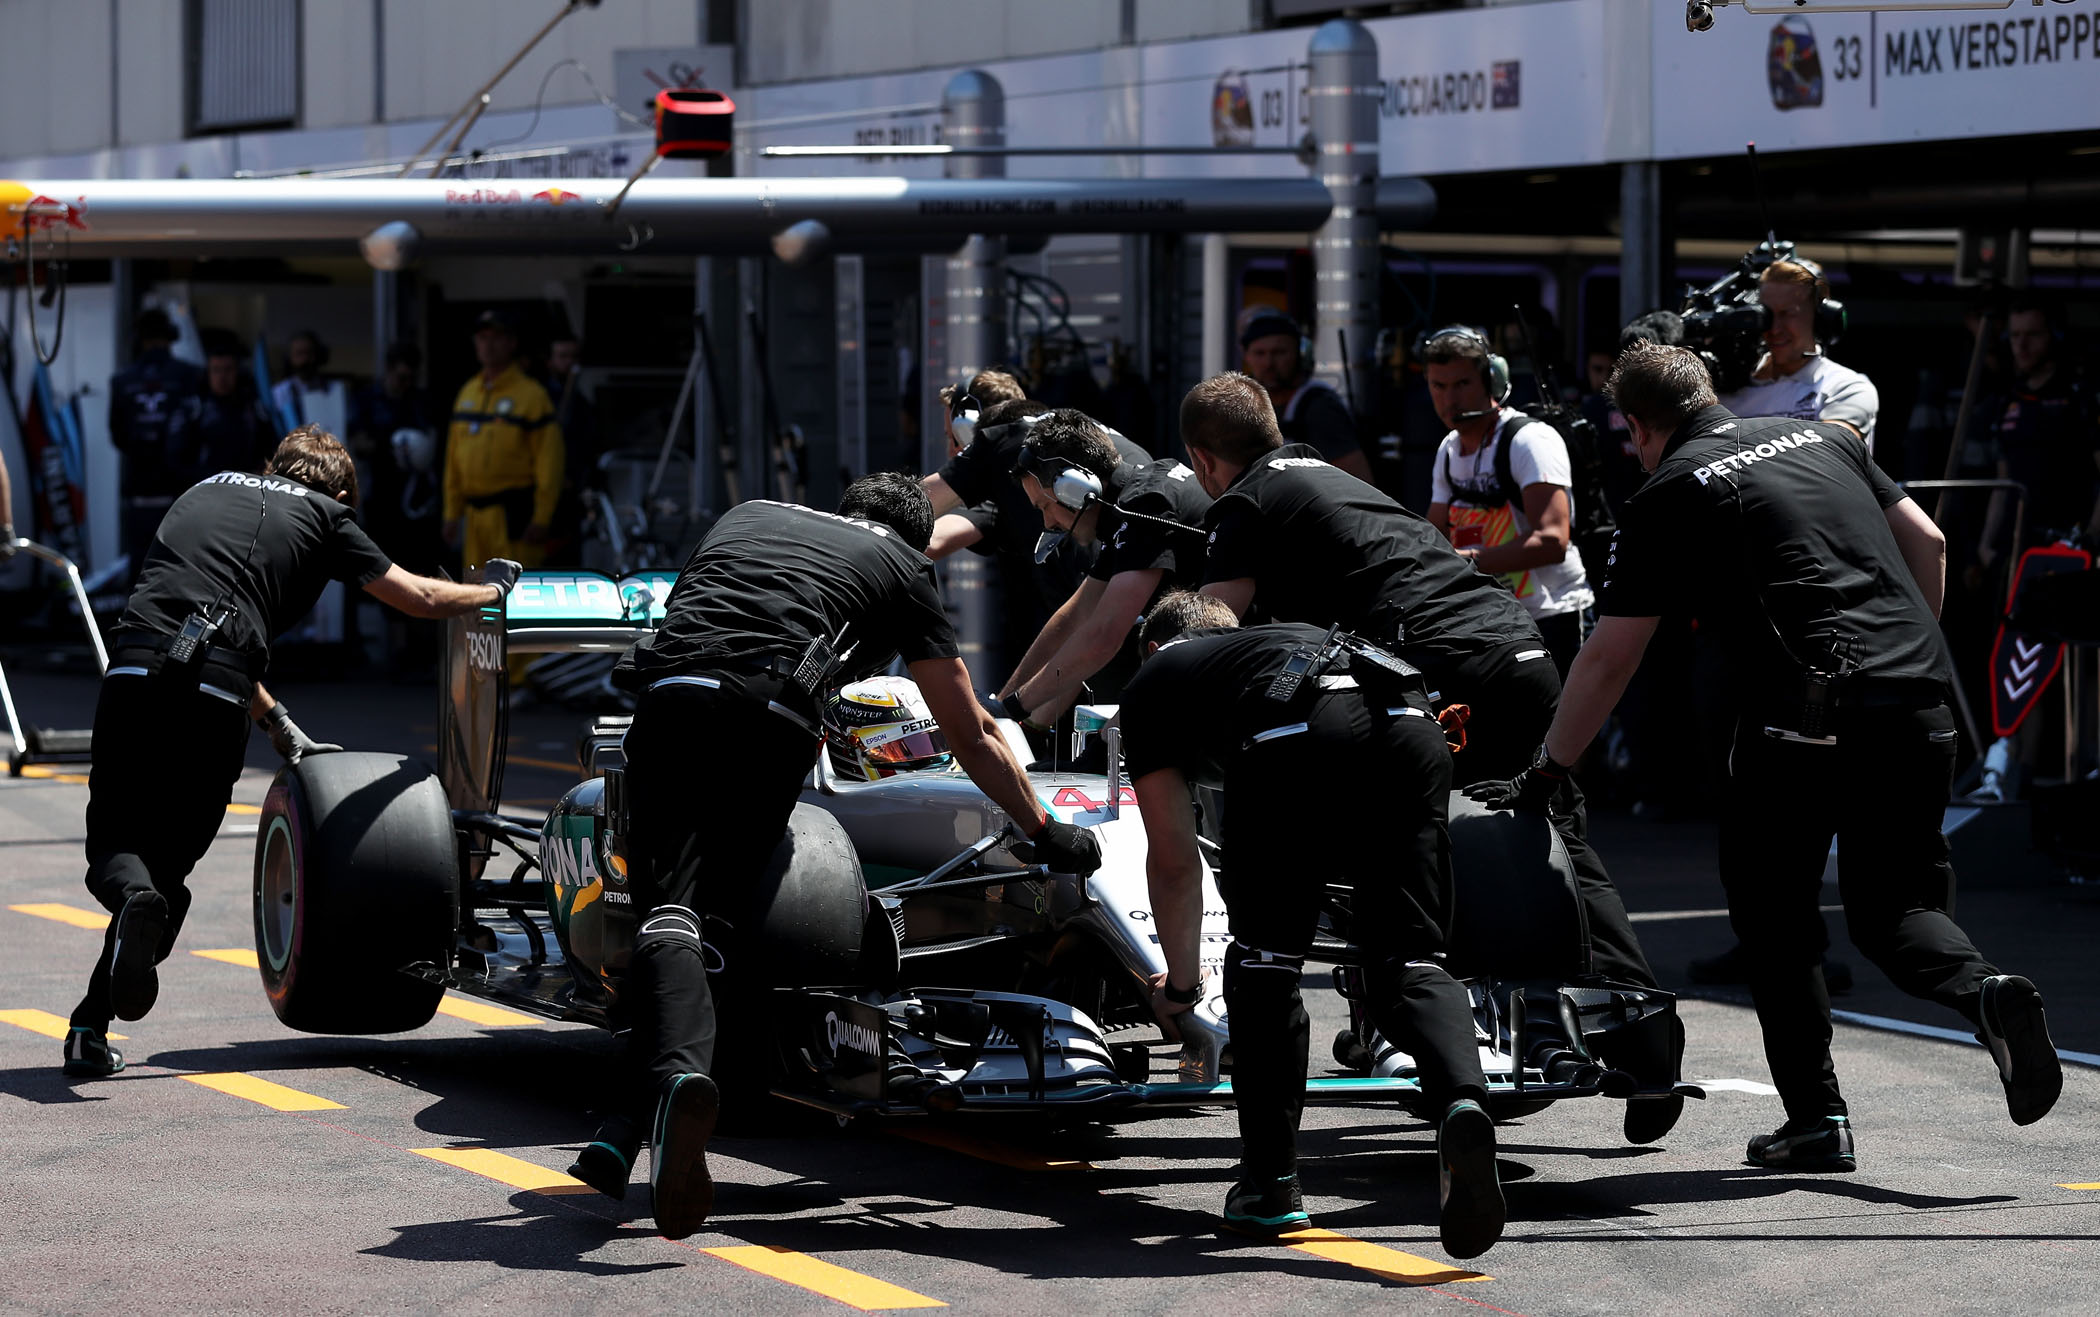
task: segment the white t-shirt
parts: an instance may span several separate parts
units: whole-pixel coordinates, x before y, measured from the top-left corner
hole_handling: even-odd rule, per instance
[[[1447,433],[1439,447],[1433,467],[1432,502],[1447,505],[1454,544],[1464,548],[1469,542],[1483,548],[1521,542],[1533,532],[1522,503],[1522,488],[1543,483],[1570,490],[1570,523],[1574,515],[1570,456],[1558,432],[1544,422],[1526,419],[1518,426],[1519,413],[1508,412],[1480,448],[1472,455],[1462,455],[1457,431]],[[1501,575],[1534,618],[1558,615],[1588,607],[1593,601],[1580,553],[1570,542],[1564,560]],[[1497,473],[1496,444],[1510,442],[1510,473],[1518,487],[1512,501],[1502,501]]]
[[[1870,454],[1879,404],[1878,391],[1867,377],[1818,354],[1791,375],[1768,381],[1754,381],[1744,389],[1720,397],[1719,403],[1743,418],[1776,417],[1845,422],[1859,430]]]

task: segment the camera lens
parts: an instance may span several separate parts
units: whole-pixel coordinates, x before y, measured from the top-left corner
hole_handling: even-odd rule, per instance
[[[1713,7],[1709,0],[1688,0],[1685,19],[1688,30],[1695,33],[1708,30],[1713,26],[1714,20]]]

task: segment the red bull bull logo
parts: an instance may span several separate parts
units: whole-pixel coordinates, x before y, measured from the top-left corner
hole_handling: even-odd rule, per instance
[[[64,228],[83,231],[89,227],[86,219],[87,199],[83,196],[67,201],[37,192],[26,185],[11,181],[0,182],[0,236],[21,237],[34,231]]]
[[[579,194],[556,186],[531,194],[530,199],[558,206],[571,202],[583,200]]]

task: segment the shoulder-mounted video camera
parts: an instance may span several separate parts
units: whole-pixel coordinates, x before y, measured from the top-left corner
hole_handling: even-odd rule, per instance
[[[1814,314],[1814,336],[1823,347],[1834,346],[1844,331],[1847,317],[1842,303],[1828,296],[1828,286],[1817,266],[1796,255],[1795,244],[1770,235],[1742,257],[1736,267],[1707,287],[1686,286],[1679,312],[1683,323],[1683,345],[1699,354],[1708,367],[1718,393],[1730,393],[1746,387],[1764,352],[1763,336],[1771,323],[1770,313],[1760,301],[1760,282],[1765,270],[1779,260],[1805,265],[1817,276],[1816,287],[1819,297]]]

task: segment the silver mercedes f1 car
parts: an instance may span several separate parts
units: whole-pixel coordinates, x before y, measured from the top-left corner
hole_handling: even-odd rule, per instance
[[[1179,1053],[1156,1059],[1150,981],[1165,969],[1146,894],[1144,832],[1117,764],[1113,709],[1082,709],[1077,735],[1107,742],[1106,774],[1034,764],[1030,773],[1048,811],[1097,832],[1105,863],[1086,879],[1034,865],[1001,812],[952,765],[850,781],[820,755],[759,890],[708,922],[709,969],[724,1000],[720,1066],[733,1085],[846,1117],[1025,1111],[1112,1119],[1233,1100],[1221,974],[1207,977],[1209,996],[1180,1021]],[[280,771],[264,804],[253,873],[256,938],[263,984],[282,1023],[311,1033],[398,1033],[427,1024],[448,988],[546,1018],[613,1025],[640,912],[627,849],[621,717],[594,720],[579,740],[579,780],[544,817],[502,809],[508,719],[506,661],[514,653],[620,653],[659,621],[673,577],[528,571],[504,605],[450,620],[441,664],[437,763],[350,751],[314,757]],[[1632,1080],[1600,1060],[1613,1036],[1673,1027],[1671,995],[1586,979],[1587,940],[1566,854],[1544,820],[1486,811],[1455,794],[1451,827],[1461,898],[1452,968],[1471,988],[1482,1056],[1497,1114],[1516,1115],[1564,1099],[1633,1093]],[[1358,976],[1346,886],[1334,886],[1317,951],[1352,1010],[1335,1055],[1352,1074],[1311,1080],[1308,1101],[1411,1106],[1419,1095],[1411,1059],[1375,1035],[1353,997]],[[1215,884],[1206,873],[1203,936],[1213,964],[1230,938]],[[1011,724],[1003,728],[1025,763],[1033,752]]]

